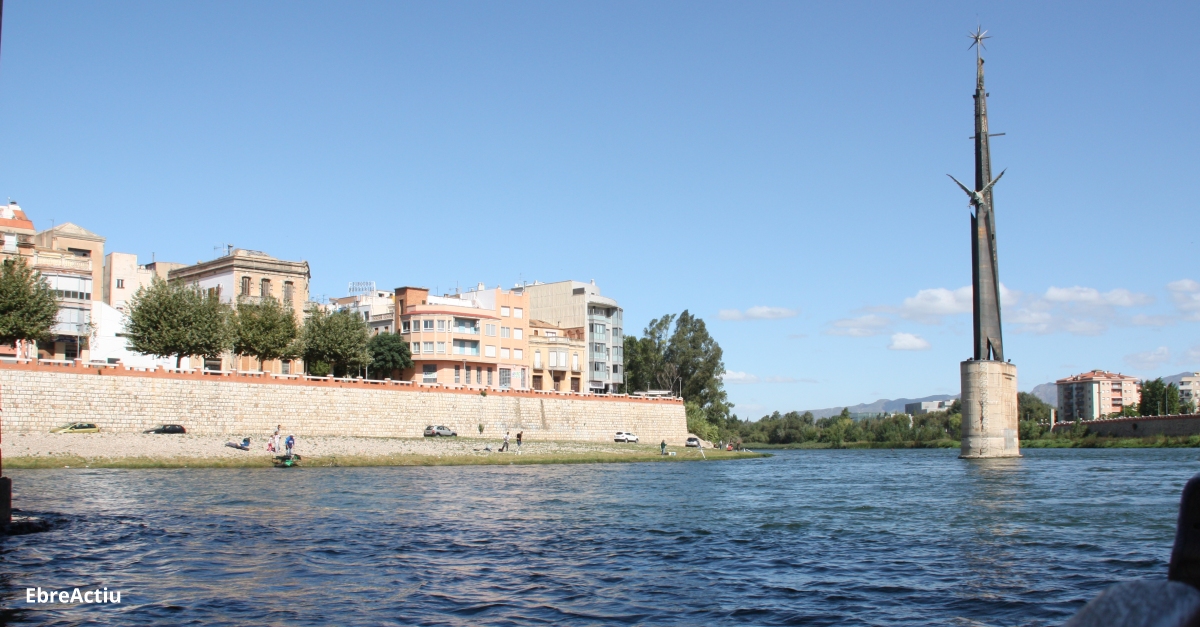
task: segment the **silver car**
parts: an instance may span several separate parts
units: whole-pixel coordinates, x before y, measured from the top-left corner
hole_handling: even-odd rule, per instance
[[[456,437],[457,433],[445,426],[427,426],[424,431],[424,437]]]

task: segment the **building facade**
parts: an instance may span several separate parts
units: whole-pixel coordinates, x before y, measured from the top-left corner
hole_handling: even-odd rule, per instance
[[[487,289],[480,283],[476,288],[460,294],[431,295],[426,287],[402,287],[395,290],[395,326],[409,344],[414,367],[400,373],[403,379],[419,383],[435,383],[485,389],[530,389],[528,333],[529,296],[520,288],[507,291],[500,288]]]
[[[365,292],[344,297],[331,299],[329,304],[332,311],[349,312],[359,315],[368,323],[372,335],[396,332],[395,319],[395,294],[385,291],[371,290]]]
[[[614,299],[603,296],[594,282],[563,281],[549,284],[535,283],[524,287],[529,297],[532,318],[564,329],[583,329],[582,339],[586,346],[582,375],[584,390],[597,393],[618,393],[624,381],[623,342],[623,311]]]
[[[952,406],[955,401],[954,399],[946,399],[948,400],[928,401],[905,404],[905,413],[913,416],[926,414],[931,412],[946,411]]]
[[[144,265],[138,265],[136,254],[112,252],[104,257],[101,284],[101,300],[108,305],[127,314],[128,303],[141,287],[149,287],[155,277],[167,280],[170,270],[184,267],[184,264],[167,262],[154,262]]]
[[[535,390],[570,391],[578,392],[583,389],[584,368],[586,364],[587,345],[584,327],[563,328],[541,320],[530,320],[529,349],[531,353],[531,387]]]
[[[267,297],[277,299],[285,306],[293,309],[296,315],[297,324],[303,324],[304,308],[308,301],[310,276],[309,266],[306,261],[290,261],[278,259],[259,251],[232,248],[227,255],[208,261],[173,269],[168,272],[168,279],[189,283],[218,296],[221,300],[236,307],[238,302],[255,302]],[[297,360],[276,360],[263,364],[248,356],[237,358],[229,352],[218,359],[205,359],[204,368],[210,370],[261,370],[274,373],[291,374],[302,372],[302,364]]]
[[[1195,372],[1189,375],[1184,375],[1181,379],[1179,386],[1181,404],[1190,404],[1193,412],[1200,408],[1200,372]]]
[[[1095,370],[1062,379],[1057,381],[1059,419],[1064,421],[1093,420],[1121,412],[1125,407],[1138,402],[1140,387],[1135,377],[1099,370]]]

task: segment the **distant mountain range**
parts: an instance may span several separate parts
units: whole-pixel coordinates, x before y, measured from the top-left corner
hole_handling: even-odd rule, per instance
[[[920,402],[957,399],[959,395],[936,395],[919,398],[880,399],[872,403],[865,403],[845,407],[852,413],[880,413],[903,412],[905,404]],[[1053,382],[1036,385],[1030,393],[1045,402],[1053,406],[1057,406],[1057,385]],[[817,418],[829,417],[840,413],[844,407],[829,408],[808,410]],[[1186,371],[1181,373],[1161,378],[1166,383],[1173,383],[1177,385],[1181,382],[1182,377],[1191,375],[1194,371]]]

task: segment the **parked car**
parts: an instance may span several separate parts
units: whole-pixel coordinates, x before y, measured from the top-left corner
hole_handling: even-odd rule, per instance
[[[160,426],[143,432],[147,434],[185,434],[186,432],[184,427],[180,425],[162,425]]]
[[[694,447],[699,448],[702,446],[699,438],[692,436],[694,437],[689,437],[686,441],[685,446],[690,447]]]
[[[456,437],[458,433],[444,426],[427,426],[424,431],[424,437]]]
[[[64,425],[50,430],[51,433],[94,433],[99,432],[99,428],[95,424],[89,423],[73,423]]]
[[[639,441],[638,436],[632,433],[624,432],[617,432],[614,438],[614,442],[627,442],[636,443]]]

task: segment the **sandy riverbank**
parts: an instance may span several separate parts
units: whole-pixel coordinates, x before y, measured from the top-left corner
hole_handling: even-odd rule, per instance
[[[657,444],[639,444],[544,441],[525,442],[520,455],[515,454],[515,440],[509,444],[513,452],[497,453],[501,440],[472,438],[397,438],[297,437],[296,453],[301,455],[305,466],[335,466],[578,463],[700,460],[702,455],[695,449],[668,447],[676,456],[660,456]],[[241,441],[244,436],[210,436],[96,433],[92,434],[33,434],[5,435],[1,444],[4,466],[8,468],[95,467],[270,467],[273,454],[266,451],[266,436],[251,436],[251,451],[244,451],[224,446],[227,441]],[[710,449],[705,451],[706,459],[732,459],[759,456],[751,453],[728,453]]]

